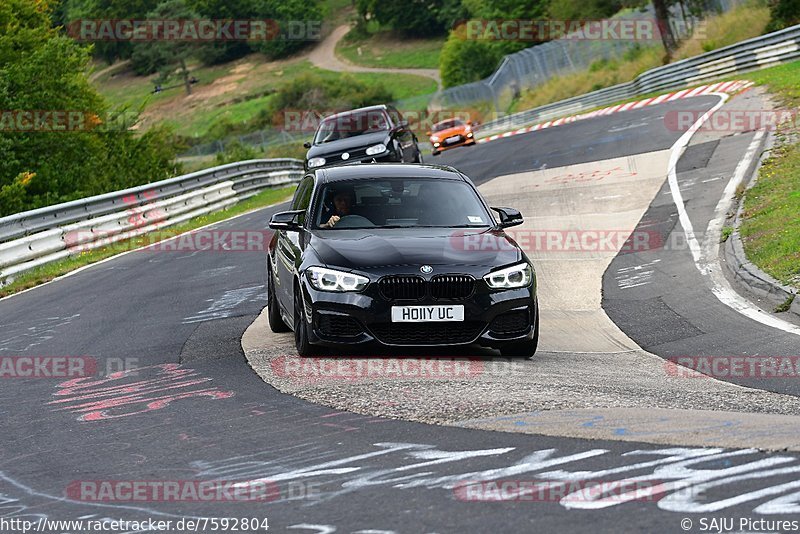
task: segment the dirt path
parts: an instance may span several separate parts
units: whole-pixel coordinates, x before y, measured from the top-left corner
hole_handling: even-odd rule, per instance
[[[336,28],[318,45],[311,51],[308,57],[311,62],[319,68],[341,72],[367,72],[397,74],[408,74],[421,76],[434,79],[441,90],[441,81],[438,69],[411,69],[366,67],[352,64],[336,56],[335,51],[336,44],[343,38],[350,29],[349,25],[341,25]]]
[[[129,59],[121,62],[117,62],[102,69],[92,72],[88,78],[91,83],[97,80],[102,76],[110,71],[119,70],[125,69],[129,63]]]

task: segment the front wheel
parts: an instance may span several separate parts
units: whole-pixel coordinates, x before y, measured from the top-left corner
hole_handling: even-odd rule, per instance
[[[270,269],[268,268],[267,276],[268,276],[267,284],[268,312],[268,320],[270,328],[274,333],[282,333],[289,332],[290,330],[289,326],[285,323],[281,315],[279,304],[276,297],[273,276]]]
[[[538,298],[534,307],[535,312],[534,327],[534,333],[532,339],[516,343],[510,344],[501,348],[501,353],[503,357],[510,358],[520,358],[531,359],[537,351],[539,339],[539,315]]]
[[[295,287],[294,310],[294,330],[296,350],[299,356],[304,357],[308,357],[315,356],[318,352],[317,348],[308,341],[307,323],[304,317],[304,310],[303,301],[300,287]]]

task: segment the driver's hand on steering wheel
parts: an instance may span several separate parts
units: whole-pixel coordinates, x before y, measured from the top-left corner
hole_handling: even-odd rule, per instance
[[[330,218],[327,222],[322,225],[322,227],[327,228],[331,228],[339,221],[341,217],[337,215],[334,215],[330,217]]]

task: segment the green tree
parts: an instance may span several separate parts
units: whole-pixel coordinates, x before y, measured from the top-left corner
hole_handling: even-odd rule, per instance
[[[440,56],[440,71],[443,83],[447,87],[476,81],[491,75],[501,61],[503,56],[531,46],[531,42],[519,40],[495,39],[490,35],[486,38],[468,33],[464,24],[451,30]],[[468,19],[477,19],[481,21],[512,20],[516,19],[535,20],[544,18],[548,5],[548,0],[544,0],[522,3],[515,0],[463,0],[463,6],[469,14]]]
[[[273,20],[276,24],[281,33],[275,38],[260,42],[251,43],[251,47],[274,59],[285,57],[307,46],[319,38],[318,34],[321,27],[322,11],[318,0],[268,0],[259,4],[259,18]]]
[[[169,133],[160,129],[139,137],[124,129],[103,129],[102,119],[108,115],[108,106],[90,85],[85,77],[90,51],[52,28],[50,4],[47,0],[4,0],[0,5],[0,110],[10,115],[39,110],[74,113],[83,118],[73,131],[14,131],[10,127],[0,132],[0,215],[83,197],[167,177],[177,171]],[[93,128],[99,120],[101,128]]]
[[[55,7],[54,12],[58,19],[60,25],[67,26],[71,23],[82,19],[103,20],[136,19],[144,19],[148,13],[156,8],[160,0],[61,0],[60,4]],[[99,41],[94,44],[93,55],[111,64],[118,59],[129,59],[133,50],[133,44],[127,41]]]
[[[776,31],[793,25],[800,24],[800,0],[774,0],[770,3],[771,13],[771,20],[767,29],[770,31]]]
[[[182,79],[187,94],[191,94],[190,72],[187,66],[187,60],[195,54],[200,43],[191,41],[173,40],[156,40],[135,44],[131,58],[131,65],[138,74],[149,74],[156,71],[161,73],[159,82],[164,82],[177,68]],[[153,20],[199,20],[199,15],[188,6],[186,0],[166,0],[157,6],[156,9],[147,14],[147,18]]]

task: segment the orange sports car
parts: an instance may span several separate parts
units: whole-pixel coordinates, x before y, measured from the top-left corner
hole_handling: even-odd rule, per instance
[[[436,156],[442,151],[458,146],[475,144],[474,134],[472,130],[472,121],[466,121],[456,118],[441,121],[433,125],[432,132],[427,132],[432,146],[432,155]]]

